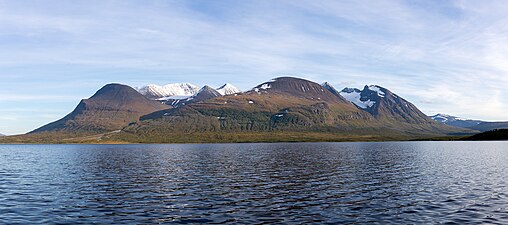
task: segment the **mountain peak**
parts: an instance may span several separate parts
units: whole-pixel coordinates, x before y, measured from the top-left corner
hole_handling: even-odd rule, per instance
[[[328,90],[330,92],[334,95],[340,99],[345,102],[347,102],[347,100],[342,97],[339,91],[334,88],[330,83],[326,82],[324,82],[321,86]]]
[[[263,83],[257,86],[252,89],[253,92],[262,93],[275,93],[288,94],[293,96],[298,97],[315,100],[332,101],[346,101],[340,97],[337,97],[323,86],[317,83],[307,80],[299,78],[291,77],[279,77]]]
[[[112,83],[104,86],[100,89],[92,96],[91,95],[90,99],[110,99],[115,98],[119,96],[133,96],[142,97],[136,90],[129,86],[121,84],[116,83]]]
[[[437,114],[429,117],[432,119],[440,123],[452,126],[459,127],[467,128],[475,126],[480,124],[485,123],[485,121],[475,120],[458,117],[447,114],[441,113]]]
[[[190,96],[196,94],[199,90],[198,86],[188,83],[173,83],[162,86],[151,84],[137,89],[139,93],[151,99],[156,99],[168,97],[173,96]]]
[[[191,102],[195,102],[202,101],[220,96],[221,96],[221,94],[213,88],[207,85],[206,85],[202,87],[198,92],[188,99],[189,103]]]
[[[229,83],[225,83],[225,84],[215,90],[218,92],[222,95],[230,95],[234,94],[239,93],[242,91],[231,84]]]
[[[169,107],[156,101],[149,100],[130,86],[119,84],[108,84],[97,91],[93,96],[88,99],[81,100],[75,110],[63,118],[59,120],[32,131],[32,133],[47,131],[70,130],[106,131],[118,130],[130,123],[136,121],[142,115],[169,108]]]
[[[409,123],[434,123],[430,119],[411,103],[393,93],[387,89],[377,85],[365,85],[362,91],[355,88],[345,88],[339,93],[347,100],[359,108],[371,114],[376,117],[386,118],[391,120],[396,118]]]
[[[371,85],[367,86],[367,84],[364,89],[364,91],[367,89],[371,91],[376,92],[379,97],[385,97],[387,89],[384,88],[380,86],[376,85]]]

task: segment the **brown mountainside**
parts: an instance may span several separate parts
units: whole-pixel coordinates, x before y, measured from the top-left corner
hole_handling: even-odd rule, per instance
[[[140,116],[148,114],[157,111],[169,108],[169,106],[148,99],[129,86],[118,84],[109,84],[98,90],[91,98],[82,100],[74,110],[62,119],[46,125],[31,132],[36,133],[46,131],[59,131],[63,130],[72,131],[92,131],[97,132],[118,130],[132,122],[136,122]]]

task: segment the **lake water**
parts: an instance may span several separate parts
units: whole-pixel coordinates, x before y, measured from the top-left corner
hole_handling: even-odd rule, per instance
[[[242,223],[246,224],[267,223],[391,223],[395,224],[418,223],[479,223],[508,224],[508,142],[388,142],[384,143],[289,143],[267,144],[199,144],[177,145],[0,145],[0,224],[69,223],[75,224],[106,223]]]

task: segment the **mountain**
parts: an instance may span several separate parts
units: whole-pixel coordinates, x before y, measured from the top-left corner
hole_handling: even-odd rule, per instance
[[[0,136],[7,136],[5,135],[0,133]]]
[[[326,101],[346,103],[347,101],[344,99],[335,95],[324,87],[314,82],[298,78],[290,77],[280,77],[271,80],[267,82],[261,84],[253,88],[250,92],[251,93],[253,92],[263,94],[263,93],[274,94],[281,94],[290,95],[294,97],[318,101]]]
[[[235,132],[248,131],[257,132],[280,131],[320,131],[324,129],[336,130],[349,128],[354,123],[360,127],[370,127],[369,123],[372,118],[369,114],[358,110],[348,102],[334,95],[317,83],[297,78],[283,77],[274,79],[256,86],[250,91],[235,95],[219,96],[215,97],[200,101],[180,107],[153,113],[142,117],[137,127],[131,126],[130,132],[144,133],[148,130],[164,130],[169,133],[188,132]]]
[[[222,96],[222,94],[209,86],[205,85],[205,86],[201,88],[198,92],[191,97],[189,101],[193,102],[197,102],[206,100],[220,96]]]
[[[322,86],[330,92],[337,97],[345,100],[340,93],[340,92],[335,89],[332,85],[327,82],[323,83]]]
[[[367,135],[397,137],[414,137],[444,135],[451,133],[465,132],[466,130],[443,125],[432,120],[422,113],[412,104],[383,88],[375,86],[368,87],[363,93],[373,103],[370,110],[359,108],[331,90],[331,85],[321,85],[314,82],[302,79],[289,77],[281,77],[259,84],[249,91],[235,95],[219,96],[196,102],[180,107],[156,112],[142,117],[139,122],[126,128],[127,133],[140,135],[151,140],[159,140],[170,141],[177,136],[183,133],[194,135],[221,132],[231,133],[246,132],[318,132],[333,133],[339,135]]]
[[[484,123],[484,121],[467,119],[462,118],[445,114],[436,114],[436,115],[429,117],[436,121],[447,125],[466,128],[478,125],[481,123]]]
[[[91,98],[82,100],[72,112],[63,118],[32,131],[31,133],[37,133],[47,131],[76,131],[99,132],[119,130],[130,123],[135,122],[142,116],[157,111],[166,109],[170,107],[159,102],[148,99],[129,86],[118,84],[109,84],[98,90]]]
[[[430,119],[418,110],[414,105],[384,88],[377,86],[366,86],[363,90],[347,88],[339,92],[328,83],[320,84],[304,79],[289,77],[280,77],[257,85],[249,91],[226,95],[208,86],[204,86],[191,96],[175,100],[173,107],[160,103],[168,100],[151,100],[128,86],[117,84],[106,85],[90,98],[81,101],[74,111],[60,120],[41,127],[31,133],[38,133],[45,131],[66,131],[61,134],[84,132],[101,133],[99,138],[90,135],[78,140],[105,140],[117,142],[187,142],[248,141],[297,141],[302,140],[325,141],[350,140],[404,140],[471,132],[465,129],[447,126]],[[53,140],[55,136],[42,137],[36,136],[34,140]]]
[[[362,90],[355,88],[344,88],[340,93],[340,95],[360,109],[369,113],[379,119],[384,119],[392,121],[406,122],[412,124],[426,124],[433,123],[434,121],[421,112],[416,106],[385,88],[375,85],[366,86]]]
[[[188,83],[175,83],[173,84],[169,84],[162,86],[152,84],[139,88],[138,92],[150,99],[156,99],[163,98],[171,96],[191,96],[195,94],[199,91],[198,87],[192,84]]]
[[[498,129],[508,129],[508,122],[489,122],[478,120],[467,119],[454,116],[445,114],[436,114],[436,115],[429,117],[436,121],[447,125],[457,127],[466,128],[483,132]]]
[[[161,103],[165,104],[170,105],[176,108],[186,105],[216,97],[221,96],[223,95],[217,91],[209,86],[206,85],[200,89],[195,94],[191,96],[186,97],[188,96],[167,97],[158,99]]]
[[[227,83],[215,90],[222,95],[230,95],[234,94],[241,93],[241,90],[232,85],[228,83]]]

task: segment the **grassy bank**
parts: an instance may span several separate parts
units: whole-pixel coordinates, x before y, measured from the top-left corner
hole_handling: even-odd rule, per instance
[[[144,134],[115,131],[106,133],[75,133],[53,132],[5,137],[0,138],[0,143],[51,143],[55,144],[76,143],[95,143],[116,144],[139,143],[249,143],[272,142],[357,142],[380,141],[399,141],[422,140],[456,140],[456,137],[414,136],[395,133],[370,133],[368,132],[352,134],[347,132],[282,132],[278,131],[270,132],[212,132],[190,133],[170,133],[166,134],[156,133],[146,133]]]

